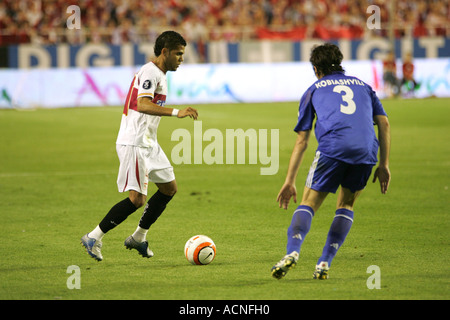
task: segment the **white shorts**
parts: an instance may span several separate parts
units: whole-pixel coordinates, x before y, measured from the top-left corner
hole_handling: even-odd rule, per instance
[[[119,192],[125,192],[131,190],[147,195],[148,181],[155,183],[167,183],[175,180],[173,168],[164,152],[158,144],[152,148],[142,148],[134,146],[124,145],[117,145],[116,148],[120,163],[117,183]]]

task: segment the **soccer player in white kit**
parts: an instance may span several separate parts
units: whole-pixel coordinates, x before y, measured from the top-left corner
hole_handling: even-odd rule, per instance
[[[149,181],[155,183],[158,189],[149,200],[145,208],[136,231],[126,239],[124,244],[127,249],[135,249],[144,257],[150,258],[154,253],[149,249],[146,237],[148,230],[161,214],[177,191],[177,186],[172,166],[157,140],[157,131],[161,116],[171,116],[179,118],[191,117],[195,120],[199,116],[196,109],[189,107],[181,110],[165,107],[167,92],[166,71],[176,71],[183,59],[186,42],[181,35],[173,31],[167,31],[159,35],[155,42],[154,51],[156,58],[143,66],[133,79],[125,103],[119,132],[116,143],[120,164],[117,182],[119,192],[129,192],[129,196],[115,205],[95,228],[81,238],[81,242],[87,250],[90,256],[100,262],[103,258],[101,252],[103,235],[121,223],[131,214],[146,203],[148,186]]]

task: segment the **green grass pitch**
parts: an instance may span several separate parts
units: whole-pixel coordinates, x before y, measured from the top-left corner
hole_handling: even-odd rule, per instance
[[[148,234],[155,257],[143,260],[135,251],[124,250],[123,240],[136,229],[142,210],[138,211],[104,237],[103,246],[104,261],[98,263],[89,257],[80,244],[80,237],[94,228],[112,206],[127,195],[116,192],[116,176],[118,165],[115,147],[122,107],[78,108],[28,111],[0,110],[0,216],[1,222],[0,299],[33,299],[56,300],[99,299],[225,300],[374,299],[449,299],[449,228],[450,116],[449,99],[426,99],[421,100],[387,100],[383,102],[389,115],[392,131],[391,169],[392,181],[387,195],[381,195],[378,184],[370,183],[355,206],[355,220],[350,234],[333,262],[329,279],[325,281],[312,280],[312,274],[334,214],[336,195],[330,195],[313,220],[311,230],[303,245],[299,264],[280,281],[270,277],[270,268],[284,255],[287,229],[295,206],[291,203],[287,212],[278,208],[276,197],[285,177],[288,161],[296,136],[292,129],[296,124],[297,103],[279,103],[208,105],[197,105],[204,130],[215,127],[224,133],[226,129],[279,129],[279,172],[275,175],[259,175],[262,164],[182,164],[174,166],[179,188],[178,193]],[[194,234],[206,234],[216,242],[217,256],[209,266],[189,265],[183,254],[184,243]],[[178,141],[171,141],[171,132],[180,127],[193,131],[193,120],[165,118],[160,123],[159,140],[168,157]],[[317,145],[313,136],[296,182],[300,196]],[[381,289],[369,289],[366,282],[371,275],[367,270],[372,265],[379,266]],[[69,289],[67,268],[74,265],[80,269],[80,289]],[[156,190],[152,184],[149,195]]]

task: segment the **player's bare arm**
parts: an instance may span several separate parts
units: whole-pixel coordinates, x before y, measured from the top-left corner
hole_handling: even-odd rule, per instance
[[[147,114],[157,116],[172,116],[173,110],[175,109],[166,107],[162,107],[157,104],[153,103],[150,97],[142,97],[138,99],[137,106],[137,111]],[[191,107],[187,107],[187,108],[180,110],[177,115],[178,118],[182,118],[189,117],[195,120],[198,118],[198,114],[197,110]]]
[[[383,115],[378,115],[374,117],[374,121],[377,125],[378,129],[378,137],[380,149],[380,157],[379,164],[374,174],[373,182],[376,182],[377,178],[378,178],[380,185],[381,193],[384,194],[386,193],[388,189],[391,176],[389,168],[390,142],[390,126],[389,121],[387,117]]]
[[[279,207],[287,210],[288,204],[292,196],[295,203],[297,202],[297,193],[295,185],[296,179],[298,172],[300,166],[305,152],[307,148],[310,135],[310,130],[306,131],[299,131],[291,156],[285,181],[277,197],[277,202],[279,202]]]

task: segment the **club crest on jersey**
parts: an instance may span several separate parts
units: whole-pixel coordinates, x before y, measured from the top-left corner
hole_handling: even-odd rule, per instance
[[[143,83],[143,89],[146,89],[147,90],[151,88],[151,84],[150,80],[145,80]]]

